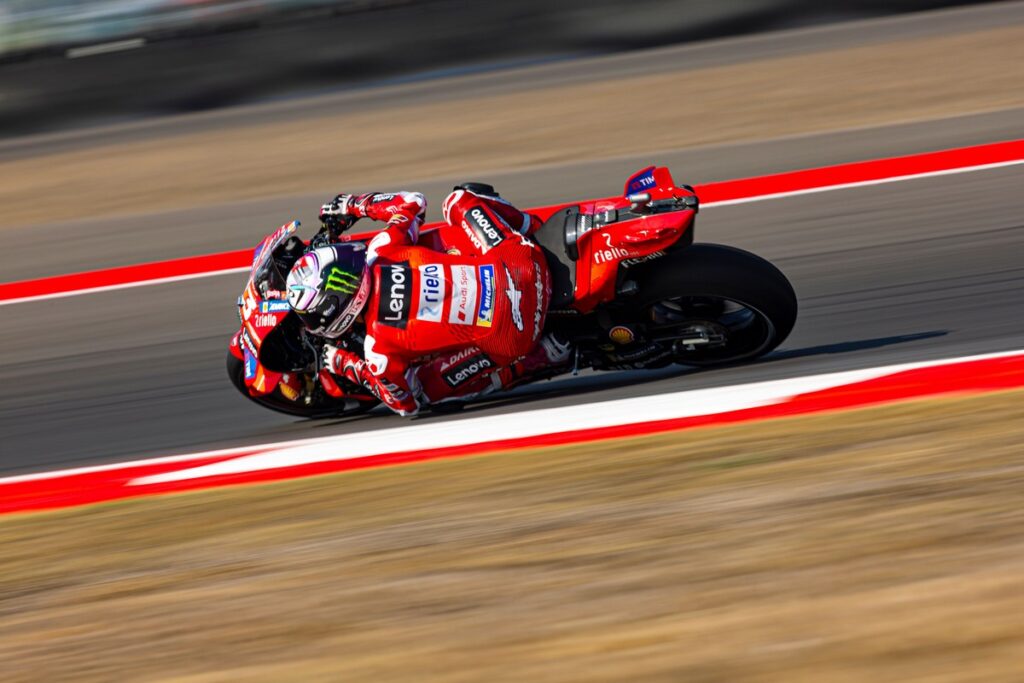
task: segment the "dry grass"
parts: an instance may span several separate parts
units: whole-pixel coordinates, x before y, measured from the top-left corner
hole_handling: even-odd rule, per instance
[[[258,125],[106,146],[0,164],[0,201],[5,225],[157,210],[222,201],[393,183],[396,178],[424,178],[530,166],[552,162],[605,158],[612,155],[941,117],[1024,105],[1024,26],[649,76],[645,78],[536,89],[532,91],[274,124]]]
[[[950,399],[632,440],[366,471],[277,484],[181,495],[0,520],[0,676],[5,681],[581,681],[1018,681],[1024,679],[1024,391],[983,397]]]

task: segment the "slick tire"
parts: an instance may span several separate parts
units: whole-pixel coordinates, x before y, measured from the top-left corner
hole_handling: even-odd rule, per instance
[[[711,352],[678,356],[677,362],[688,365],[705,366],[731,364],[752,360],[770,352],[786,339],[795,325],[798,309],[796,294],[786,276],[770,262],[752,253],[732,247],[707,243],[698,243],[654,261],[639,275],[641,304],[645,311],[665,300],[699,300],[703,297],[737,303],[760,317],[763,328],[757,341],[737,339],[734,347]]]
[[[367,412],[374,407],[374,404],[352,400],[347,401],[335,399],[325,395],[316,397],[312,406],[290,401],[276,392],[256,397],[250,395],[244,381],[244,364],[228,351],[226,361],[226,369],[231,382],[243,396],[263,407],[288,415],[313,419],[348,416]]]

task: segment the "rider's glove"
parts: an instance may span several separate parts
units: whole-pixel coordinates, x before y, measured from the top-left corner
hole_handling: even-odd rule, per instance
[[[333,374],[344,378],[357,385],[362,385],[361,376],[365,363],[357,354],[330,344],[325,344],[322,356],[323,367]]]
[[[338,194],[329,202],[322,205],[320,215],[321,217],[348,216],[351,214],[351,209],[354,198],[352,194]]]
[[[319,216],[322,224],[338,232],[348,229],[362,215],[356,211],[356,202],[361,198],[348,194],[339,194],[331,201],[322,205]]]
[[[331,201],[322,205],[320,212],[320,220],[325,223],[332,222],[344,222],[349,226],[358,219],[366,216],[366,205],[376,193],[366,193],[361,195],[339,194]]]

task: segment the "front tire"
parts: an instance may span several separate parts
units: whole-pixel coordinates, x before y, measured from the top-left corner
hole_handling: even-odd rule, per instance
[[[771,263],[755,254],[731,247],[714,244],[696,244],[650,263],[640,278],[641,306],[651,337],[673,345],[672,361],[686,365],[707,366],[730,364],[752,360],[770,352],[785,340],[795,324],[798,307],[795,292],[785,275]]]
[[[340,399],[335,399],[318,391],[310,405],[300,401],[291,401],[280,395],[277,390],[266,395],[254,396],[249,393],[244,381],[244,364],[229,351],[226,360],[226,369],[231,382],[242,395],[265,408],[293,416],[314,419],[358,415],[369,411],[376,405],[370,402]]]

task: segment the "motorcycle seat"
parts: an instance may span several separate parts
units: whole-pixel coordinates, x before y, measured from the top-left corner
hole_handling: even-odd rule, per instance
[[[567,309],[574,301],[576,270],[576,259],[579,253],[575,251],[575,238],[579,216],[579,206],[562,209],[555,213],[530,236],[541,248],[545,256],[552,278],[552,293],[549,309]]]

